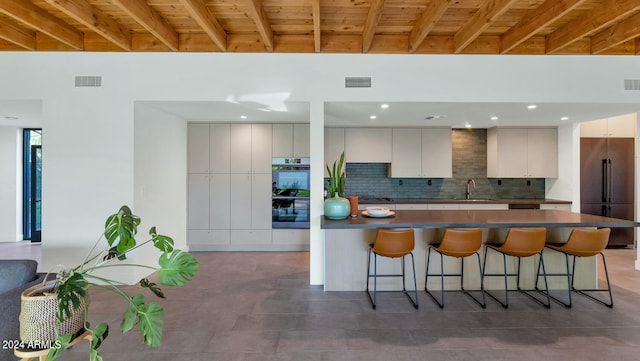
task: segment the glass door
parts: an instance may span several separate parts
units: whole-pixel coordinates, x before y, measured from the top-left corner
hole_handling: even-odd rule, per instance
[[[30,200],[30,226],[31,242],[41,242],[41,227],[42,183],[42,145],[31,145],[31,160],[30,164],[31,168],[30,171],[31,175]]]

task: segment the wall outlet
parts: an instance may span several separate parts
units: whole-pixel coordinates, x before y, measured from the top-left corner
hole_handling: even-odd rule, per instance
[[[529,180],[527,180],[526,184],[527,186],[531,186],[531,181]]]
[[[428,187],[429,186],[432,186],[432,181],[430,178],[427,182]]]
[[[498,186],[501,186],[502,185],[502,181],[500,178],[497,182]]]
[[[403,184],[403,180],[399,180],[399,185],[402,186]]]

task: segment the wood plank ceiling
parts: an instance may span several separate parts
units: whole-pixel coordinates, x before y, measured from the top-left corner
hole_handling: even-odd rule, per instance
[[[256,52],[301,53],[491,54],[605,54],[640,55],[640,0],[0,0],[0,51],[104,51],[147,52]]]

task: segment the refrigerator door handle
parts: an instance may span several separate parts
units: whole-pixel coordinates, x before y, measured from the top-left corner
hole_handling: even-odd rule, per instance
[[[607,159],[602,159],[602,179],[601,177],[602,185],[602,189],[601,193],[602,203],[606,203],[607,201],[607,195],[608,183],[607,185],[608,180],[607,173],[608,175],[607,166]]]
[[[612,201],[613,186],[612,177],[613,170],[612,167],[612,163],[611,159],[608,159],[608,167],[607,165],[608,177],[607,183],[608,189],[608,195],[607,193],[608,198],[607,202],[609,205]]]

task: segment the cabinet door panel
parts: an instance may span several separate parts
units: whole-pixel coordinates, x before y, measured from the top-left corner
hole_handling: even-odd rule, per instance
[[[503,177],[518,178],[522,178],[527,177],[528,172],[527,165],[527,129],[498,129],[499,135],[498,158],[499,170]]]
[[[231,174],[230,177],[231,182],[230,191],[231,198],[230,215],[230,229],[251,229],[251,174]]]
[[[210,191],[210,229],[229,229],[230,225],[231,189],[231,185],[230,174],[211,174]]]
[[[413,178],[422,177],[422,139],[421,130],[417,128],[394,128],[392,132],[392,150],[391,173],[391,177],[400,178]]]
[[[558,152],[557,133],[556,129],[546,128],[528,129],[527,135],[528,135],[527,143],[528,157],[527,165],[528,171],[528,177],[539,178],[556,178],[558,175]]]
[[[310,157],[310,124],[293,124],[293,157]]]
[[[210,124],[210,157],[211,163],[210,168],[212,173],[230,173],[231,159],[231,141],[230,124]]]
[[[251,124],[252,131],[251,134],[251,167],[252,173],[271,173],[272,163],[272,145],[273,137],[271,124]]]
[[[188,173],[209,173],[209,124],[188,124]]]
[[[251,124],[232,124],[230,127],[230,139],[231,143],[230,152],[230,156],[232,160],[230,167],[231,173],[251,173],[251,158],[252,152],[251,139]]]
[[[293,130],[293,124],[273,124],[273,157],[293,157],[293,143],[294,139]]]
[[[325,164],[324,171],[324,177],[328,177],[326,169],[327,164],[331,168],[334,162],[338,161],[341,155],[345,150],[345,128],[325,128],[324,149],[324,160]]]
[[[252,174],[251,197],[251,229],[272,229],[272,193],[271,182],[272,178],[271,174]]]
[[[423,177],[432,178],[452,178],[452,133],[450,128],[435,128],[433,129],[422,129],[422,173]]]
[[[345,160],[348,162],[358,162],[387,163],[391,162],[392,144],[392,137],[391,128],[347,128],[345,131]]]
[[[209,193],[209,175],[205,174],[188,174],[188,229],[209,229],[209,202],[210,198]]]

